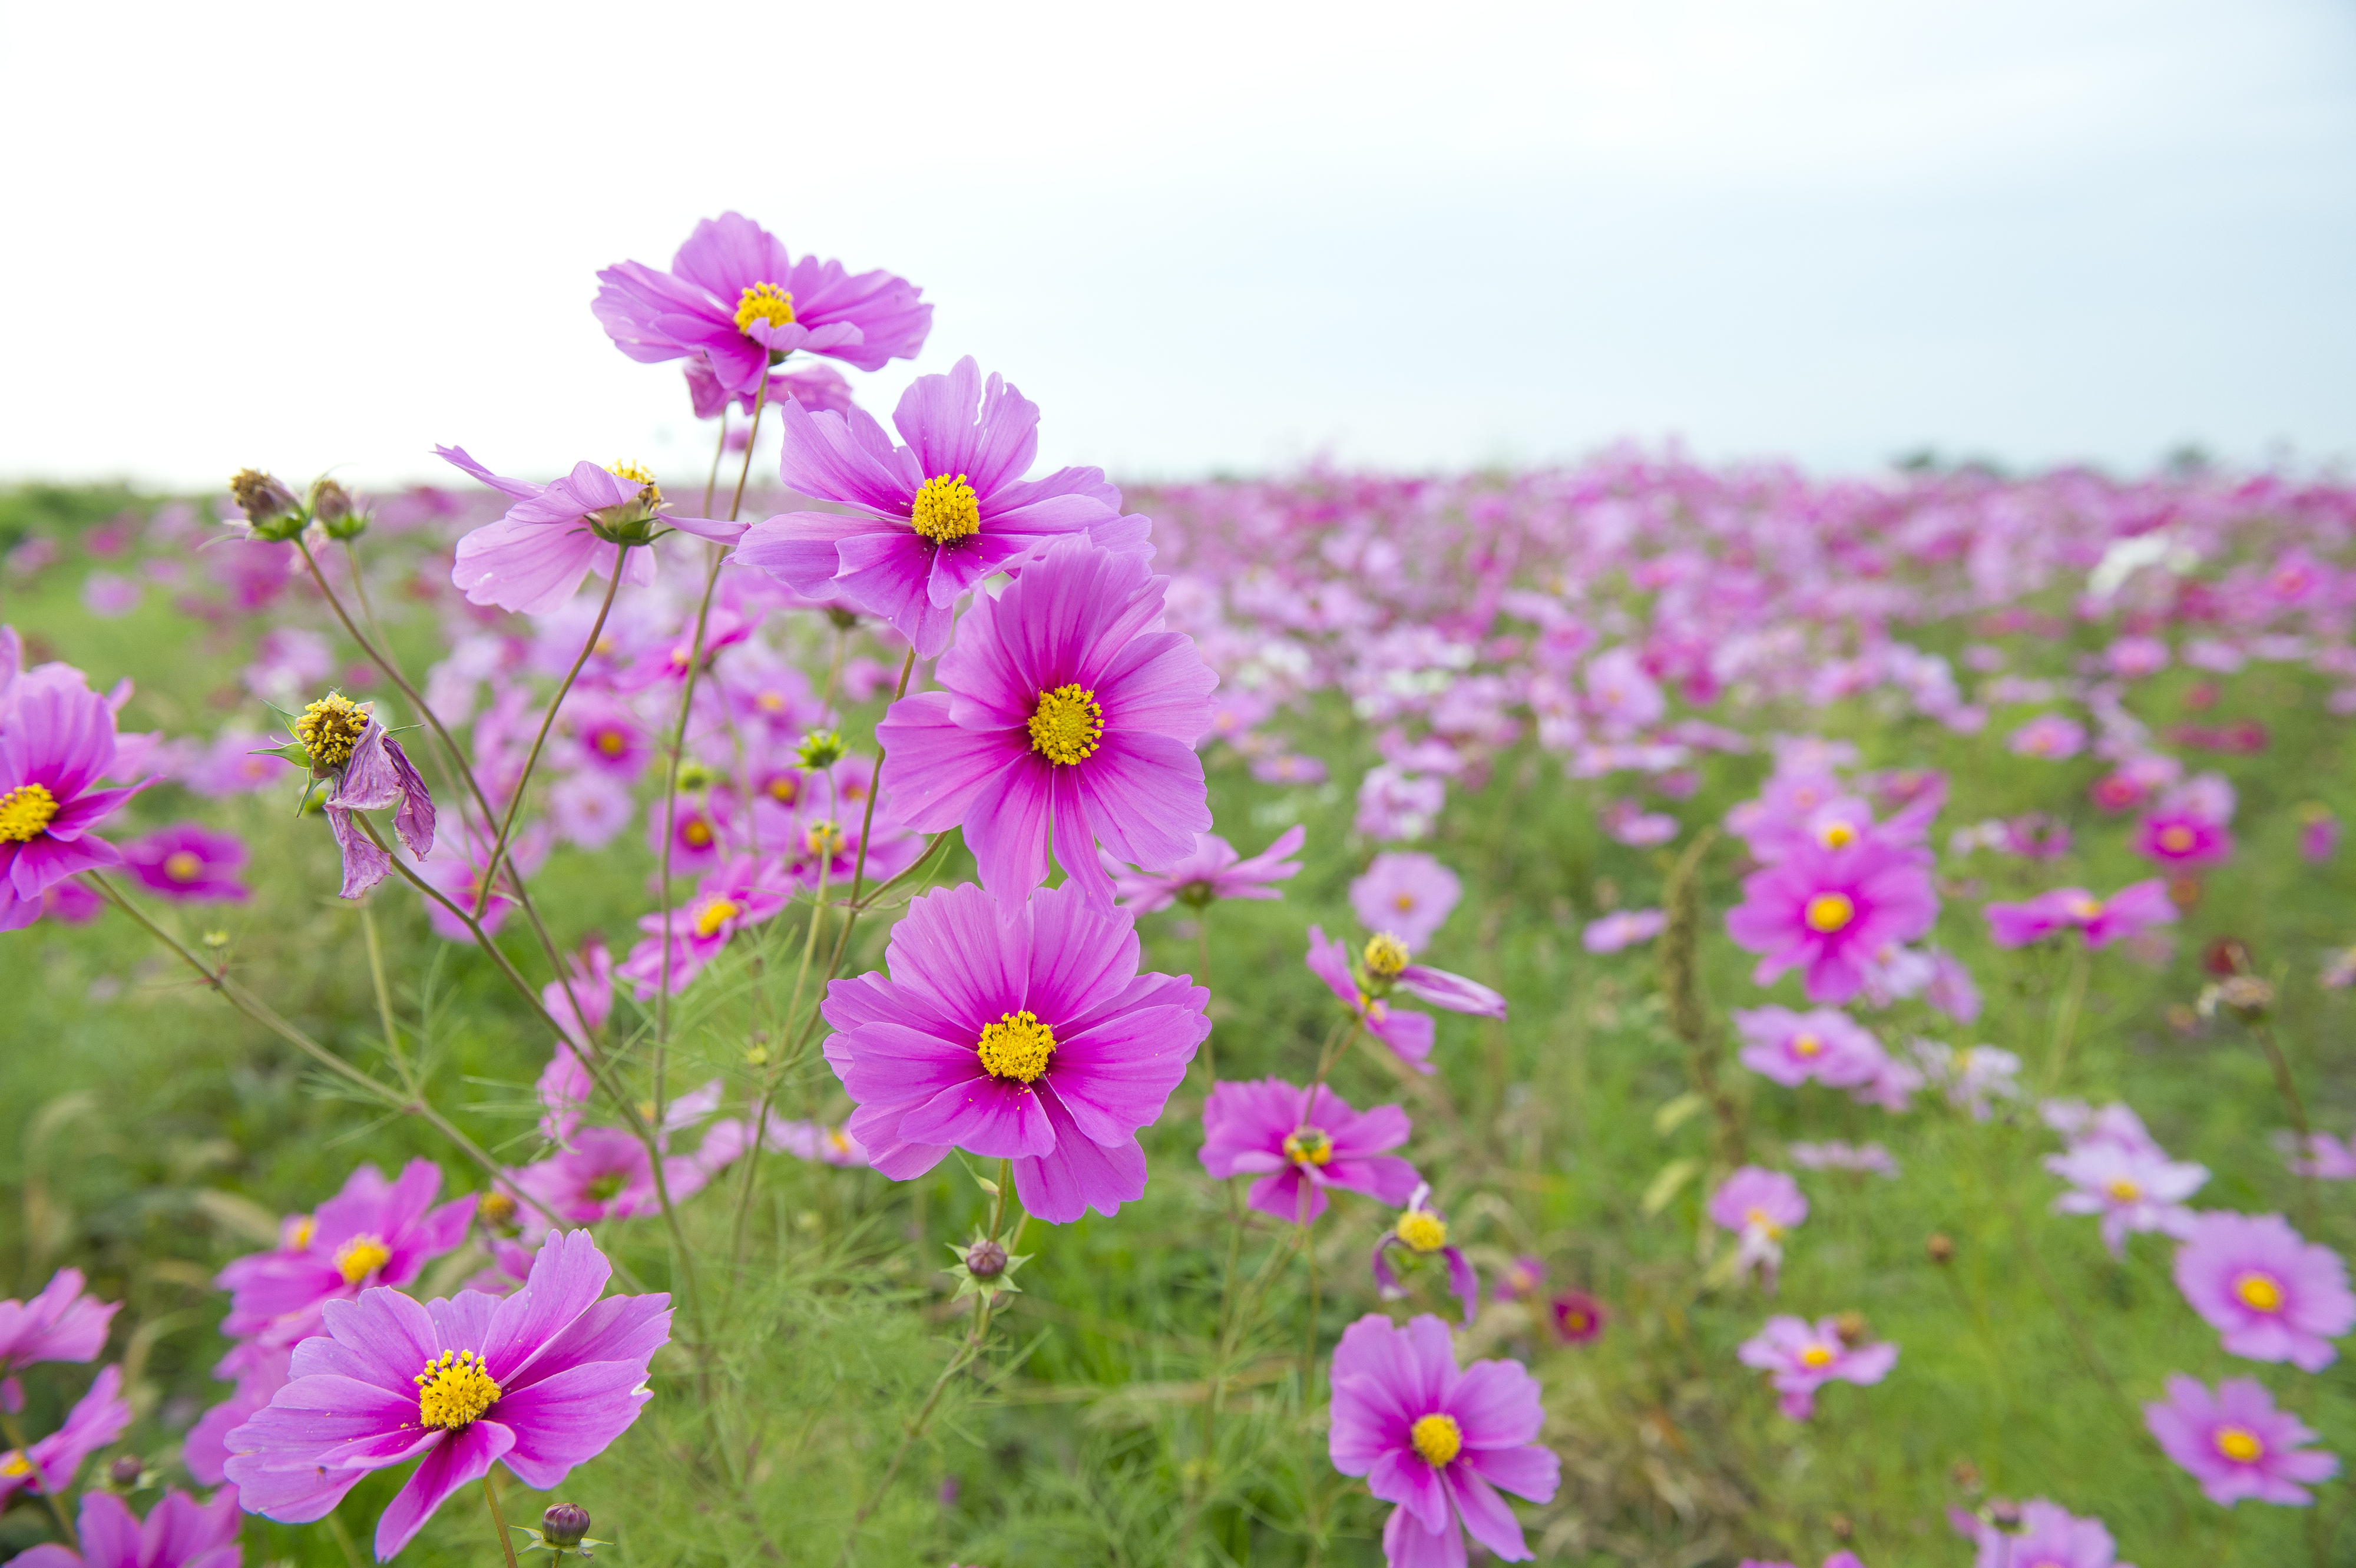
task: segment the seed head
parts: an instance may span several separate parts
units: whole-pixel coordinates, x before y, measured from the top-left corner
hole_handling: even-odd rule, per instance
[[[1952,1260],[1955,1250],[1954,1241],[1944,1233],[1935,1232],[1927,1238],[1925,1244],[1926,1254],[1934,1264],[1944,1266]]]

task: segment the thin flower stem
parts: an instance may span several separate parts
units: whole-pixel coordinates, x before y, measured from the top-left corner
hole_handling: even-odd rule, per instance
[[[713,456],[701,508],[701,514],[708,517],[716,490],[717,477],[726,446],[729,404],[732,399],[723,401],[719,413],[719,427]]]
[[[339,1549],[348,1568],[368,1568],[348,1530],[337,1511],[331,1510],[325,1519],[330,1535]]]
[[[517,1558],[510,1535],[498,1501],[492,1474],[486,1472],[482,1481],[485,1495],[494,1527],[501,1544],[508,1568],[517,1568]]]
[[[749,1215],[776,1087],[783,1064],[777,1063],[766,1073],[752,1138],[744,1157],[745,1170],[742,1180],[732,1230],[731,1261],[731,1291],[736,1273],[742,1270],[748,1234]],[[788,1025],[798,1015],[806,981],[813,964],[819,931],[826,915],[828,881],[833,856],[823,854],[819,858],[819,875],[791,1002],[785,1016]],[[783,1040],[778,1042],[783,1056]]]
[[[362,900],[359,910],[373,985],[388,1053],[397,1065],[404,1060],[395,1023],[379,937],[370,902]]]
[[[2318,1228],[2319,1212],[2317,1177],[2314,1174],[2310,1128],[2303,1102],[2288,1064],[2270,1022],[2262,1017],[2250,1022],[2247,1026],[2265,1054],[2297,1138],[2301,1182],[2302,1226],[2310,1238]]]
[[[81,1548],[77,1531],[64,1510],[61,1499],[48,1487],[45,1472],[41,1477],[40,1494],[57,1527],[70,1549],[79,1554]],[[30,1447],[18,1423],[13,1414],[0,1410],[0,1434],[4,1434],[19,1460],[30,1462]]]
[[[362,618],[380,648],[387,645],[387,640],[366,592],[356,541],[348,538],[341,542],[351,575],[354,596],[360,607]]]
[[[2049,1096],[2058,1091],[2072,1045],[2087,992],[2092,964],[2090,948],[2082,940],[2077,944],[2067,986],[2058,1012],[2051,1053],[2045,1076],[2044,1091]]]
[[[553,696],[515,785],[488,859],[480,876],[474,904],[474,915],[479,919],[489,900],[532,774],[562,705],[600,639],[626,570],[628,544],[617,544],[611,578],[592,626],[574,660]]]
[[[1315,1399],[1315,1370],[1319,1341],[1320,1278],[1317,1254],[1308,1221],[1304,1219],[1300,1226],[1300,1246],[1306,1255],[1309,1286],[1303,1341],[1301,1398],[1304,1412],[1313,1407]],[[1304,1177],[1302,1208],[1305,1211],[1308,1183]]]

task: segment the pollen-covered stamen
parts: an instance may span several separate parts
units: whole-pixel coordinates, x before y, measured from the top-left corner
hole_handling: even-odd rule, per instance
[[[1791,1045],[1794,1054],[1804,1058],[1812,1058],[1821,1053],[1823,1044],[1814,1033],[1803,1032],[1794,1037]]]
[[[1396,978],[1409,962],[1410,951],[1407,943],[1398,936],[1387,932],[1376,934],[1368,940],[1363,950],[1363,959],[1368,972],[1375,977],[1387,980]]]
[[[1323,1167],[1333,1158],[1333,1146],[1330,1135],[1321,1128],[1304,1125],[1284,1138],[1280,1146],[1286,1158],[1295,1164]]]
[[[840,824],[831,821],[822,821],[811,824],[803,834],[803,848],[811,856],[829,859],[839,856],[844,852],[846,840]]]
[[[203,864],[201,857],[190,851],[181,850],[166,856],[162,868],[167,878],[175,882],[184,884],[195,882],[202,875]]]
[[[791,326],[796,321],[791,293],[764,281],[743,288],[734,317],[735,324],[740,331],[747,330],[755,321],[764,321],[773,327]]]
[[[1054,764],[1073,765],[1084,760],[1097,751],[1105,729],[1104,712],[1093,691],[1071,683],[1040,693],[1038,703],[1027,725],[1033,748]]]
[[[1001,1015],[1001,1019],[983,1027],[978,1047],[982,1067],[996,1079],[1031,1084],[1044,1074],[1057,1045],[1052,1028],[1029,1010]]]
[[[1417,1453],[1435,1468],[1444,1466],[1455,1458],[1462,1449],[1462,1438],[1459,1423],[1449,1414],[1436,1412],[1419,1419],[1410,1428],[1410,1440]]]
[[[625,460],[608,466],[607,471],[616,477],[633,481],[640,485],[639,499],[648,505],[660,505],[663,498],[652,470],[640,464]]]
[[[1842,848],[1856,841],[1859,834],[1854,825],[1845,822],[1836,821],[1823,824],[1816,836],[1823,846],[1829,849]]]
[[[1412,1251],[1419,1253],[1430,1253],[1441,1250],[1447,1243],[1448,1230],[1445,1221],[1429,1210],[1412,1209],[1401,1215],[1395,1227],[1395,1235]]]
[[[937,543],[946,543],[979,533],[981,527],[978,495],[962,473],[955,475],[942,474],[927,478],[919,488],[911,503],[911,525],[919,535]]]
[[[412,1380],[419,1390],[420,1423],[424,1426],[460,1431],[482,1416],[500,1396],[500,1386],[489,1377],[481,1359],[472,1351],[445,1352],[426,1361],[423,1370]]]
[[[2142,1192],[2138,1184],[2127,1177],[2117,1177],[2109,1182],[2105,1189],[2109,1197],[2115,1201],[2120,1203],[2134,1203],[2141,1197]]]
[[[2238,1298],[2253,1310],[2269,1313],[2278,1311],[2283,1304],[2283,1293],[2277,1281],[2266,1275],[2253,1273],[2244,1276],[2234,1282],[2233,1288]]]
[[[2218,1429],[2213,1436],[2214,1446],[2222,1456],[2236,1463],[2247,1464],[2255,1462],[2265,1454],[2265,1444],[2255,1434],[2244,1428],[2229,1425]]]
[[[1778,1240],[1785,1233],[1783,1227],[1774,1221],[1762,1208],[1753,1207],[1746,1210],[1744,1216],[1746,1227],[1758,1232],[1769,1240]]]
[[[0,798],[0,842],[27,843],[42,834],[60,809],[52,792],[44,786],[37,783],[17,786]]]
[[[1825,893],[1811,898],[1805,907],[1804,918],[1809,927],[1819,933],[1831,934],[1842,929],[1853,919],[1856,911],[1853,901],[1845,895],[1837,893]]]
[[[315,768],[339,768],[348,762],[369,721],[369,711],[333,691],[325,697],[308,704],[292,725],[296,738],[307,753]]]
[[[380,1238],[371,1234],[363,1234],[350,1239],[337,1251],[333,1261],[348,1284],[356,1284],[391,1260],[391,1252]]]
[[[1799,1358],[1803,1365],[1811,1368],[1822,1368],[1830,1364],[1837,1359],[1836,1354],[1830,1348],[1821,1344],[1812,1343],[1804,1348]]]
[[[740,912],[739,906],[724,897],[715,897],[706,904],[697,918],[694,929],[697,937],[708,939],[715,935],[725,923],[735,918]]]

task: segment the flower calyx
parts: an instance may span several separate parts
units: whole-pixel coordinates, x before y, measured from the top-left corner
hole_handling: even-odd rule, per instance
[[[975,1294],[992,1302],[998,1294],[1022,1294],[1012,1276],[1033,1254],[1012,1254],[1003,1243],[977,1226],[969,1241],[963,1245],[946,1243],[957,1262],[944,1272],[958,1278],[959,1283],[952,1302]]]

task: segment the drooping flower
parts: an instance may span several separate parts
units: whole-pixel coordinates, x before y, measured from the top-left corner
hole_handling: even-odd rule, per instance
[[[1825,1008],[1801,1013],[1776,1005],[1752,1009],[1733,1011],[1730,1016],[1745,1044],[1738,1058],[1743,1065],[1775,1082],[1790,1088],[1813,1079],[1835,1088],[1855,1088],[1874,1080],[1887,1055],[1873,1034],[1840,1012]]]
[[[1783,1256],[1782,1239],[1807,1218],[1810,1204],[1791,1176],[1753,1165],[1744,1165],[1731,1174],[1713,1193],[1706,1209],[1712,1221],[1738,1237],[1736,1277],[1756,1270],[1764,1289],[1773,1292]]]
[[[2285,1506],[2309,1506],[2314,1497],[2299,1483],[2327,1480],[2340,1472],[2339,1459],[2329,1453],[2301,1447],[2318,1436],[2291,1412],[2278,1410],[2265,1387],[2254,1379],[2228,1379],[2212,1391],[2192,1377],[2174,1373],[2166,1381],[2167,1400],[2144,1406],[2147,1427],[2165,1453],[2191,1474],[2211,1501],[2229,1507],[2246,1498]]]
[[[292,724],[296,746],[306,756],[313,777],[337,780],[325,803],[325,811],[343,856],[344,878],[340,897],[355,899],[380,882],[392,869],[391,858],[359,826],[357,812],[392,808],[394,831],[412,854],[423,860],[434,843],[435,810],[422,778],[375,715],[372,704],[357,703],[333,691],[310,705]]]
[[[0,1300],[0,1410],[14,1413],[24,1406],[16,1374],[27,1366],[45,1361],[89,1362],[103,1348],[111,1322],[122,1304],[102,1302],[84,1292],[84,1275],[75,1268],[59,1269],[40,1293],[27,1300]]]
[[[575,1230],[541,1246],[524,1287],[501,1300],[471,1291],[422,1304],[388,1287],[327,1307],[324,1332],[295,1348],[292,1380],[252,1421],[230,1434],[227,1473],[244,1509],[293,1524],[323,1519],[365,1475],[416,1458],[423,1460],[379,1520],[374,1551],[388,1561],[409,1542],[443,1501],[502,1461],[526,1487],[548,1490],[620,1436],[652,1395],[644,1388],[652,1354],[669,1339],[669,1297],[661,1294],[599,1299],[612,1270],[587,1231]]]
[[[234,1493],[223,1492],[203,1506],[177,1489],[164,1494],[142,1522],[119,1496],[92,1489],[81,1497],[78,1520],[79,1552],[56,1542],[38,1543],[10,1560],[9,1568],[240,1568],[242,1554],[238,1541],[241,1517]]]
[[[537,616],[556,611],[573,596],[590,572],[610,579],[628,546],[645,546],[668,527],[721,542],[734,542],[743,527],[716,520],[672,516],[651,473],[636,464],[621,463],[609,469],[581,460],[566,476],[544,486],[496,475],[477,462],[461,447],[435,446],[442,458],[515,501],[499,520],[472,531],[458,541],[450,580],[470,602]],[[653,552],[641,548],[620,562],[626,584],[644,587],[656,578]]]
[[[2356,1295],[2350,1293],[2343,1261],[2329,1248],[2307,1242],[2281,1216],[2212,1211],[2197,1214],[2174,1261],[2175,1282],[2194,1311],[2220,1331],[2227,1353],[2260,1361],[2287,1361],[2308,1372],[2319,1371],[2337,1359],[2332,1341],[2356,1325]]]
[[[1384,1551],[1393,1568],[1450,1568],[1466,1561],[1461,1529],[1505,1562],[1530,1560],[1523,1531],[1499,1490],[1542,1504],[1552,1500],[1559,1482],[1559,1460],[1537,1440],[1544,1422],[1537,1380],[1515,1361],[1487,1359],[1458,1370],[1451,1335],[1438,1317],[1420,1314],[1403,1329],[1371,1313],[1346,1328],[1332,1359],[1331,1459],[1342,1475],[1366,1477],[1374,1497],[1398,1505],[1385,1526]]]
[[[955,1148],[1013,1162],[1017,1190],[1027,1213],[1053,1223],[1074,1221],[1090,1208],[1108,1215],[1142,1195],[1148,1172],[1136,1133],[1155,1121],[1208,1030],[1206,991],[1183,977],[1138,972],[1140,947],[1129,916],[1098,910],[1070,884],[1010,901],[969,884],[920,896],[892,931],[884,972],[832,982],[821,1011],[835,1031],[824,1054],[858,1108],[847,1124],[880,1172],[898,1181],[924,1175]]]
[[[1587,1344],[1601,1336],[1607,1319],[1607,1311],[1600,1301],[1584,1291],[1570,1290],[1555,1296],[1549,1305],[1558,1334],[1568,1344]]]
[[[761,387],[772,365],[796,351],[828,356],[873,372],[894,359],[914,358],[929,332],[933,306],[921,301],[921,289],[884,270],[850,274],[839,262],[791,256],[783,242],[748,218],[732,211],[699,222],[674,255],[669,273],[627,260],[600,272],[593,312],[623,353],[643,364],[692,357],[706,367],[721,391],[742,395]]]
[[[1588,924],[1582,931],[1582,946],[1588,952],[1599,954],[1612,953],[1651,940],[1666,929],[1666,911],[1657,908],[1642,909],[1613,911]]]
[[[2099,1520],[2075,1516],[2048,1499],[2037,1498],[2020,1504],[2018,1527],[2008,1529],[1960,1509],[1950,1509],[1949,1520],[1955,1530],[1976,1544],[1974,1568],[2135,1568],[2134,1564],[2116,1561],[2115,1540]]]
[[[1983,909],[1995,944],[2003,948],[2021,948],[2062,929],[2078,929],[2089,948],[2100,948],[2179,918],[2163,880],[2151,879],[2127,886],[2106,899],[2097,898],[2085,889],[2074,887],[2057,888],[2023,903],[1991,903]]]
[[[116,765],[115,714],[104,698],[79,685],[19,682],[0,731],[0,930],[22,929],[39,917],[46,889],[82,871],[119,865],[121,854],[91,831],[145,785],[106,789],[96,788]]]
[[[766,570],[803,596],[844,598],[884,619],[928,659],[948,647],[956,604],[992,574],[1023,571],[1056,541],[1076,535],[1144,563],[1147,520],[1119,513],[1119,493],[1097,468],[1066,467],[1034,481],[1023,478],[1036,456],[1038,409],[996,374],[984,381],[969,356],[945,375],[920,377],[905,392],[893,418],[905,446],[896,446],[864,411],[809,413],[791,405],[779,409],[783,482],[793,492],[858,509],[855,512],[793,512],[751,525],[734,559]],[[1123,605],[1095,618],[1099,628],[1128,608]],[[1194,735],[1211,727],[1207,712]]]
[[[1349,890],[1353,909],[1367,930],[1393,932],[1412,947],[1424,947],[1459,901],[1462,883],[1454,873],[1430,854],[1415,852],[1387,852],[1376,855],[1365,873],[1352,882]]]
[[[1744,901],[1727,915],[1727,929],[1738,945],[1762,955],[1753,979],[1764,985],[1789,969],[1801,969],[1810,1002],[1843,1003],[1863,989],[1878,953],[1926,935],[1937,917],[1937,897],[1928,873],[1912,849],[1865,843],[1835,851],[1810,844],[1743,879]]]
[[[320,1205],[314,1215],[290,1217],[283,1229],[281,1248],[236,1259],[222,1269],[216,1282],[232,1296],[222,1331],[233,1337],[253,1337],[268,1344],[286,1345],[316,1332],[321,1308],[329,1300],[350,1299],[370,1285],[408,1283],[433,1259],[453,1250],[463,1240],[477,1200],[471,1194],[434,1207],[443,1176],[432,1161],[411,1160],[395,1181],[388,1182],[372,1164],[355,1168],[337,1196]]]
[[[1310,927],[1306,966],[1363,1022],[1367,1033],[1387,1045],[1412,1069],[1428,1074],[1436,1070],[1429,1059],[1434,1038],[1434,1023],[1430,1015],[1398,1010],[1361,984],[1346,946],[1326,938],[1319,926]]]
[[[1370,1266],[1380,1294],[1385,1300],[1404,1299],[1408,1293],[1387,1254],[1395,1249],[1403,1249],[1411,1261],[1440,1256],[1448,1270],[1450,1287],[1463,1307],[1463,1322],[1470,1326],[1477,1313],[1481,1292],[1477,1273],[1459,1248],[1450,1243],[1446,1216],[1429,1205],[1430,1184],[1419,1182],[1410,1194],[1397,1221],[1386,1231],[1372,1251]]]
[[[110,1364],[100,1370],[87,1392],[73,1405],[58,1431],[30,1443],[25,1449],[0,1453],[0,1508],[19,1489],[57,1496],[69,1490],[88,1456],[116,1440],[132,1422],[132,1410],[121,1395],[121,1369]]]
[[[236,875],[248,859],[245,845],[236,835],[215,832],[194,822],[182,822],[120,845],[126,869],[147,889],[175,900],[244,902],[251,895]]]
[[[1769,1372],[1784,1416],[1801,1422],[1812,1416],[1815,1392],[1825,1384],[1837,1380],[1866,1387],[1881,1382],[1898,1360],[1898,1347],[1891,1343],[1853,1344],[1839,1317],[1826,1317],[1814,1324],[1795,1316],[1771,1316],[1760,1334],[1741,1345],[1738,1353],[1743,1364]]]
[[[1056,545],[995,599],[978,599],[935,672],[938,689],[895,702],[876,730],[885,754],[881,779],[910,827],[927,833],[961,826],[984,886],[1001,898],[1017,897],[1046,878],[1050,846],[1074,887],[1108,908],[1115,888],[1097,854],[1099,844],[1123,864],[1164,869],[1194,850],[1195,834],[1212,826],[1204,774],[1193,743],[1209,725],[1209,695],[1217,681],[1188,637],[1161,629],[1165,580],[1151,577],[1142,558],[1071,540]]]
[[[1379,1106],[1359,1113],[1322,1084],[1309,1090],[1272,1078],[1251,1081],[1226,1080],[1215,1085],[1204,1107],[1205,1140],[1198,1155],[1208,1175],[1220,1181],[1244,1174],[1259,1176],[1248,1194],[1248,1206],[1282,1221],[1306,1223],[1324,1213],[1328,1187],[1354,1191],[1394,1206],[1404,1203],[1421,1180],[1411,1163],[1386,1153],[1405,1144],[1412,1129],[1408,1117],[1398,1106]]]
[[[1180,902],[1196,909],[1227,898],[1276,899],[1282,896],[1273,884],[1291,879],[1301,868],[1300,862],[1287,858],[1299,852],[1305,839],[1305,828],[1298,825],[1287,830],[1258,855],[1241,859],[1225,838],[1197,832],[1194,852],[1159,872],[1135,871],[1108,855],[1106,868],[1114,878],[1120,905],[1134,914],[1153,913]]]
[[[2073,1190],[2059,1196],[2051,1205],[2057,1213],[2101,1216],[2103,1240],[2115,1256],[2124,1256],[2127,1234],[2151,1230],[2179,1239],[2187,1235],[2195,1217],[2183,1202],[2206,1183],[2211,1173],[2201,1165],[2169,1160],[2157,1151],[2128,1150],[2108,1143],[2087,1143],[2044,1159],[2045,1168],[2072,1185]]]

